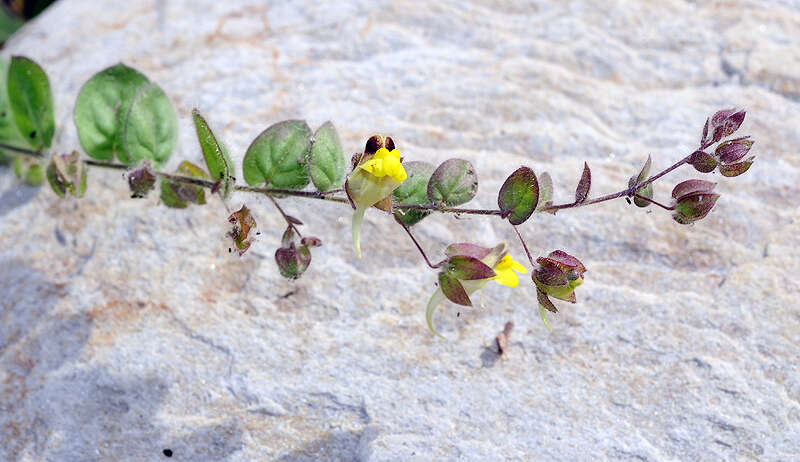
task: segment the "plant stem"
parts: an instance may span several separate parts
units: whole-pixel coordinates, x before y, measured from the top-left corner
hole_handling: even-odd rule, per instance
[[[403,229],[404,229],[411,239],[429,267],[433,269],[436,269],[440,267],[444,264],[444,260],[434,265],[431,263],[428,257],[424,251],[421,246],[411,232],[408,226],[402,223],[398,222]]]
[[[526,254],[528,259],[532,266],[533,267],[537,266],[536,265],[528,248],[523,238],[516,225],[512,225],[512,226],[519,238],[521,242]]]
[[[635,194],[634,197],[641,199],[658,206],[664,209],[670,211],[672,211],[676,208],[664,205],[654,200],[638,194]]]
[[[284,211],[280,206],[277,201],[274,197],[267,195],[269,199],[280,213],[290,228],[294,230],[300,238],[303,238],[302,234],[295,224]]]
[[[636,190],[653,182],[689,161],[690,156],[687,156],[666,169],[627,189],[579,203],[574,202],[570,203],[553,205],[541,210],[543,211],[554,212],[559,210],[580,207],[603,202],[623,197],[633,197]],[[322,200],[341,203],[350,203],[346,198],[334,196],[334,194],[341,193],[344,189],[336,189],[328,192],[306,191],[239,185],[235,185],[233,190],[263,194],[269,197],[276,196],[288,196]],[[438,207],[431,205],[395,205],[393,209],[432,211],[446,213],[473,215],[501,215],[502,211],[495,209],[479,209],[444,207]],[[176,182],[212,189],[216,183],[209,180],[153,171],[156,176]],[[132,166],[124,164],[87,159],[82,161],[87,165],[102,168],[121,170],[129,170]],[[39,158],[43,157],[43,152],[0,143],[0,149],[6,149],[22,155]]]
[[[0,149],[4,149],[15,152],[25,155],[35,157],[42,157],[42,153],[41,150],[33,150],[3,143],[0,143]]]
[[[671,166],[641,182],[621,191],[596,198],[588,200],[580,204],[575,202],[564,204],[553,205],[542,210],[544,211],[553,211],[584,206],[603,202],[627,196],[629,197],[634,195],[636,190],[655,181],[689,161],[690,156],[685,157]]]

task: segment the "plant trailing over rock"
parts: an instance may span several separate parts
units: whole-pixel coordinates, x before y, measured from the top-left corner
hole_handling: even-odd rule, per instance
[[[444,300],[471,307],[471,295],[491,281],[515,288],[527,268],[512,258],[505,242],[487,248],[478,243],[453,243],[445,248],[443,260],[433,264],[411,230],[433,212],[495,216],[513,226],[529,262],[532,284],[536,289],[541,318],[549,330],[546,312],[558,312],[552,299],[576,303],[575,289],[582,284],[586,268],[579,259],[560,249],[534,259],[518,227],[537,213],[551,213],[622,198],[642,208],[652,204],[670,212],[676,223],[691,224],[707,216],[720,196],[712,191],[717,183],[696,179],[683,180],[674,187],[669,205],[654,199],[654,183],[685,163],[706,174],[719,170],[722,177],[735,177],[748,171],[755,157],[747,156],[754,142],[748,136],[726,140],[740,128],[746,112],[729,108],[713,114],[704,125],[697,150],[652,176],[650,156],[622,191],[591,198],[592,169],[585,163],[576,187],[573,201],[554,205],[551,175],[522,165],[508,176],[497,194],[497,209],[460,208],[477,194],[478,178],[474,166],[464,159],[449,159],[438,166],[406,158],[390,136],[375,135],[368,139],[362,152],[352,155],[349,174],[344,151],[335,127],[330,121],[313,131],[304,120],[286,120],[270,126],[257,136],[246,151],[241,167],[245,185],[236,182],[236,169],[224,145],[197,108],[191,113],[206,168],[182,160],[174,174],[160,170],[170,158],[177,138],[177,114],[162,89],[136,70],[119,63],[100,72],[85,83],[78,95],[73,118],[86,159],[77,152],[48,155],[55,132],[53,100],[49,80],[41,67],[26,57],[13,57],[10,62],[0,61],[0,161],[11,161],[17,177],[38,186],[46,179],[58,197],[84,197],[89,168],[125,170],[132,197],[146,197],[160,180],[160,202],[175,209],[208,203],[207,191],[219,197],[229,212],[231,192],[238,191],[267,196],[286,223],[280,247],[274,253],[280,275],[298,279],[312,262],[311,249],[322,245],[322,239],[301,234],[302,221],[285,213],[278,201],[287,197],[335,202],[353,207],[352,236],[356,254],[361,257],[361,226],[364,215],[374,207],[392,216],[418,249],[428,267],[438,272],[438,287],[427,305],[426,318],[430,330],[438,335],[433,325],[433,313]],[[245,204],[229,215],[231,251],[243,256],[256,240],[258,224]]]

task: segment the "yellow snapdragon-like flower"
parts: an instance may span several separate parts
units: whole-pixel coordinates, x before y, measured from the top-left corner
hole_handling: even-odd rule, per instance
[[[407,174],[401,162],[401,156],[399,151],[395,149],[390,150],[385,147],[381,147],[374,151],[373,155],[359,164],[347,179],[345,186],[347,193],[355,208],[352,220],[352,233],[354,245],[357,255],[361,258],[360,241],[360,232],[365,212],[369,208],[388,197],[407,179]],[[382,138],[380,144],[386,143]]]
[[[517,273],[525,274],[527,271],[525,267],[518,262],[514,261],[510,254],[506,254],[497,264],[494,269],[496,275],[493,279],[498,283],[506,286],[514,288],[518,286],[519,280]]]
[[[488,283],[493,280],[500,284],[513,288],[518,286],[519,281],[517,273],[527,273],[525,267],[514,260],[507,252],[507,243],[501,243],[492,249],[484,248],[484,252],[478,253],[481,248],[473,245],[471,250],[465,247],[461,248],[462,254],[457,250],[448,256],[470,255],[478,259],[483,263],[493,269],[495,276],[483,279],[459,279],[458,282],[468,297],[482,288]],[[442,337],[433,326],[433,315],[438,305],[448,298],[440,285],[430,298],[426,310],[426,321],[429,328],[437,336]]]
[[[377,150],[373,157],[358,167],[370,173],[377,178],[381,178],[388,175],[397,182],[403,182],[407,177],[406,171],[401,163],[401,156],[398,150],[394,149],[391,151],[385,148],[381,148]]]

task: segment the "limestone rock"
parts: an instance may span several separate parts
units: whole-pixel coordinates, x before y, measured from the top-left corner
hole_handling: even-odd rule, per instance
[[[579,257],[589,269],[577,305],[561,304],[550,335],[539,322],[534,289],[526,278],[516,291],[493,284],[482,291],[475,309],[440,308],[435,321],[449,341],[434,338],[424,324],[424,306],[436,280],[402,232],[386,215],[370,210],[362,232],[363,261],[355,258],[349,239],[349,208],[336,204],[283,200],[284,208],[324,241],[306,274],[296,282],[281,279],[271,257],[282,233],[280,216],[264,198],[238,194],[230,202],[237,208],[246,200],[263,233],[243,259],[228,253],[226,209],[216,198],[205,206],[168,210],[154,197],[132,201],[120,173],[91,170],[86,198],[58,201],[50,190],[21,186],[7,167],[0,170],[0,461],[168,460],[198,461],[657,460],[795,460],[800,452],[800,310],[799,186],[800,104],[798,100],[800,5],[795,1],[667,2],[407,2],[270,2],[61,0],[11,39],[2,54],[26,54],[41,64],[50,76],[56,98],[56,152],[79,148],[71,113],[81,85],[95,72],[120,61],[140,69],[169,94],[180,116],[179,146],[167,168],[185,159],[202,163],[189,112],[196,106],[206,115],[238,165],[250,141],[270,123],[302,117],[313,127],[333,119],[347,151],[355,153],[374,132],[393,136],[405,158],[435,163],[458,156],[473,162],[481,180],[475,207],[493,207],[505,177],[522,164],[553,174],[556,201],[570,201],[585,160],[592,167],[592,195],[621,190],[650,153],[657,170],[693,151],[705,119],[717,109],[736,106],[749,110],[742,132],[753,135],[758,160],[745,176],[719,182],[720,201],[710,217],[690,227],[676,225],[665,212],[636,209],[620,201],[534,218],[521,227],[537,256],[559,248]],[[433,215],[418,226],[417,236],[434,257],[449,243],[470,240],[485,246],[508,240],[518,261],[524,258],[511,227],[495,219]],[[508,319],[516,324],[506,353],[499,358],[491,343]],[[656,185],[655,196],[665,198],[676,181],[700,174],[681,169]]]

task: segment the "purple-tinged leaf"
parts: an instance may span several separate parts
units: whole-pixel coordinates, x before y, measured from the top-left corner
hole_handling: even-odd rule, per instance
[[[303,222],[295,217],[294,217],[290,215],[286,215],[286,219],[290,222],[295,225],[303,225]]]
[[[715,153],[721,163],[730,164],[740,161],[747,154],[754,143],[754,141],[747,139],[750,137],[748,136],[722,142],[717,146]]]
[[[445,255],[451,257],[459,255],[462,256],[469,256],[480,260],[487,256],[492,250],[492,249],[469,243],[455,243],[448,246],[445,250]]]
[[[537,288],[537,299],[541,307],[542,307],[553,313],[557,313],[558,311],[554,304],[552,302],[547,295],[547,294]]]
[[[472,303],[466,291],[460,281],[454,276],[448,273],[444,272],[439,274],[439,281],[440,287],[444,295],[451,301],[457,304],[467,306],[472,306]]]
[[[750,167],[754,161],[755,157],[751,157],[743,162],[732,164],[720,164],[720,172],[723,176],[728,177],[735,177],[740,175],[746,172]]]
[[[591,172],[587,162],[585,162],[583,172],[576,189],[575,196],[575,204],[581,204],[587,200],[590,191],[591,183]]]
[[[537,179],[535,173],[529,168],[523,166],[516,170],[506,179],[499,192],[498,197],[498,205],[501,212],[501,217],[507,218],[512,225],[518,225],[524,223],[532,214],[536,208],[539,200],[539,188]]]
[[[690,194],[697,194],[695,193],[705,194],[710,193],[715,187],[716,183],[703,180],[693,179],[691,180],[687,180],[680,183],[675,186],[672,192],[672,197],[679,201],[684,197]]]
[[[447,268],[450,273],[460,280],[469,280],[488,279],[497,275],[494,270],[478,259],[470,256],[459,255],[450,257],[447,264]]]
[[[700,150],[698,150],[690,155],[688,163],[694,167],[698,172],[704,173],[708,173],[713,172],[717,165],[717,160],[710,154]]]

